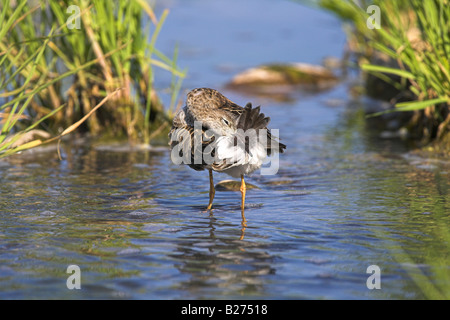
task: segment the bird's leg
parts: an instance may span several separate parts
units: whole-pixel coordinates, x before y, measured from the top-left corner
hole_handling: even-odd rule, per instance
[[[241,174],[241,185],[240,189],[242,197],[241,206],[241,214],[242,220],[241,225],[242,225],[240,241],[244,239],[245,228],[246,230],[247,225],[244,212],[245,203],[246,187],[243,174],[242,176]]]
[[[240,240],[243,240],[244,239],[246,227],[247,225],[245,220],[243,220],[241,224],[242,225],[241,232]]]
[[[240,189],[242,197],[241,204],[241,210],[242,218],[242,222],[245,223],[246,219],[245,220],[244,210],[245,204],[246,186],[244,179],[244,175],[241,175],[241,185]]]
[[[209,203],[207,209],[208,210],[210,210],[212,206],[213,198],[214,200],[215,190],[213,180],[213,176],[212,169],[209,169],[209,174],[210,186],[209,199]]]

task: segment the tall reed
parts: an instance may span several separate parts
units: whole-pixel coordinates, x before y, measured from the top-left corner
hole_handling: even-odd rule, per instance
[[[392,75],[401,78],[394,85],[402,92],[411,92],[413,99],[404,99],[405,95],[401,94],[393,98],[395,108],[389,111],[415,111],[408,126],[410,131],[414,131],[425,141],[442,140],[446,137],[450,146],[450,4],[448,0],[408,0],[386,1],[379,0],[358,2],[347,0],[343,1],[319,0],[322,6],[336,13],[343,19],[351,22],[353,29],[351,36],[354,41],[354,48],[366,58],[360,60],[362,69],[374,74],[387,81],[392,81]],[[366,10],[371,3],[379,7],[380,17],[379,25],[372,29],[368,28],[367,21],[373,17]],[[373,58],[374,53],[381,54],[388,58],[394,66],[377,64]]]
[[[168,114],[162,105],[154,88],[153,67],[163,68],[173,75],[174,83],[180,83],[187,73],[178,69],[175,62],[176,56],[172,59],[156,49],[156,41],[168,14],[166,9],[158,19],[150,6],[143,0],[124,1],[76,0],[38,1],[37,5],[32,6],[29,1],[23,0],[12,6],[9,0],[1,0],[0,28],[0,109],[1,115],[0,154],[17,143],[24,134],[38,128],[54,134],[73,124],[86,115],[90,115],[79,128],[94,135],[105,135],[112,138],[128,137],[131,142],[149,142],[152,132],[168,123]],[[106,97],[110,98],[94,113],[90,112]],[[180,86],[173,86],[173,97],[177,96]],[[110,95],[118,89],[122,89],[116,94]]]

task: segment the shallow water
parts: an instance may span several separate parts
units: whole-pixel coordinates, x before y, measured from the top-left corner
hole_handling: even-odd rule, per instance
[[[280,128],[281,140],[289,147],[280,158],[281,166],[276,176],[262,176],[256,173],[246,180],[259,188],[247,191],[246,209],[247,227],[242,229],[239,192],[217,192],[212,213],[204,211],[208,200],[208,174],[171,164],[169,150],[164,147],[143,151],[134,151],[123,147],[99,145],[83,147],[68,143],[63,144],[63,161],[59,160],[54,149],[32,151],[0,162],[0,299],[76,298],[187,299],[408,299],[432,298],[449,286],[449,160],[423,158],[407,150],[401,141],[381,139],[368,129],[362,109],[366,101],[352,101],[347,92],[347,84],[343,83],[332,90],[318,95],[299,94],[294,102],[277,102],[225,92],[233,101],[241,104],[254,99],[271,118],[271,128]],[[251,8],[235,2],[233,10],[223,2],[191,1],[189,7],[170,1],[171,13],[161,36],[161,46],[169,47],[180,32],[173,21],[180,23],[199,17],[195,23],[185,25],[185,43],[180,44],[180,63],[193,68],[192,75],[183,85],[187,89],[199,86],[221,87],[231,75],[216,66],[233,62],[232,70],[251,67],[261,62],[294,60],[293,52],[285,50],[297,37],[311,49],[315,42],[306,39],[334,39],[303,56],[299,46],[297,60],[318,63],[324,55],[340,53],[343,35],[338,32],[339,24],[334,18],[291,2],[257,1],[261,8],[260,16],[248,16]],[[236,58],[218,49],[215,43],[193,37],[193,31],[206,32],[203,27],[209,23],[213,31],[228,21],[232,12],[242,12],[225,32],[231,35],[221,42],[228,46],[235,42],[247,45]],[[79,265],[81,272],[81,290],[69,290],[66,285],[68,265]],[[368,290],[366,270],[372,264],[381,268],[381,289]],[[251,45],[258,50],[267,39],[275,41],[285,32],[288,39],[283,38],[254,59],[248,56]],[[199,49],[191,57],[181,58],[191,47]],[[215,182],[230,178],[225,175],[215,173]],[[274,14],[286,10],[290,13],[282,19]],[[199,16],[198,12],[219,12],[213,16]],[[257,19],[268,23],[252,27]]]

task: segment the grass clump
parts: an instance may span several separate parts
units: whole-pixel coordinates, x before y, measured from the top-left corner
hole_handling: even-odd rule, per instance
[[[176,66],[176,55],[171,59],[155,48],[156,40],[168,14],[166,9],[158,19],[149,5],[144,0],[118,1],[86,0],[28,1],[24,0],[14,3],[8,0],[0,0],[0,157],[37,145],[32,134],[39,128],[41,134],[56,136],[76,124],[82,130],[94,136],[102,135],[111,138],[128,138],[131,143],[142,142],[149,143],[153,133],[167,126],[169,121],[167,111],[163,107],[154,88],[153,67],[160,67],[171,73],[173,78],[172,103],[169,110],[173,108],[185,71],[180,71]]]
[[[408,0],[386,1],[379,0],[358,2],[349,0],[343,1],[319,0],[321,6],[326,8],[337,14],[343,19],[350,22],[351,27],[350,38],[352,50],[359,55],[359,62],[363,70],[375,75],[395,88],[395,93],[389,97],[394,107],[391,111],[408,111],[412,113],[409,122],[406,126],[409,130],[410,134],[424,143],[449,141],[450,131],[450,6],[449,0]],[[379,25],[372,24],[373,29],[368,27],[368,19],[372,19],[373,11],[367,10],[370,4],[379,7],[380,17]]]

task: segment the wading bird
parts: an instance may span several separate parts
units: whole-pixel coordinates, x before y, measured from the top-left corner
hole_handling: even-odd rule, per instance
[[[186,105],[175,115],[170,133],[169,132],[172,162],[179,164],[183,163],[187,164],[192,168],[199,171],[207,169],[209,173],[210,186],[208,210],[212,208],[215,191],[213,180],[213,171],[223,172],[237,178],[241,177],[241,185],[240,189],[242,198],[241,205],[243,222],[245,221],[244,212],[246,189],[244,177],[262,166],[264,159],[268,156],[283,152],[286,146],[274,138],[267,126],[271,119],[260,112],[260,107],[253,108],[250,102],[244,108],[234,103],[217,91],[209,88],[197,88],[187,93]]]

